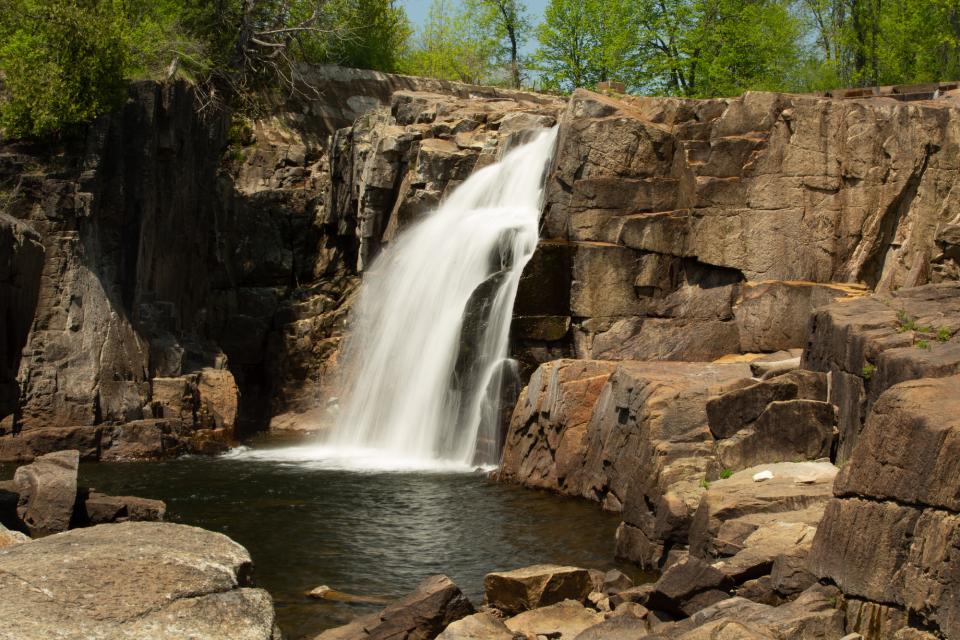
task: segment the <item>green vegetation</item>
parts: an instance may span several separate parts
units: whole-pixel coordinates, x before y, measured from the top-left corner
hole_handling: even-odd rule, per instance
[[[0,101],[0,126],[7,137],[39,137],[63,133],[117,107],[124,100],[126,81],[132,78],[170,79],[183,76],[196,82],[206,98],[203,106],[216,107],[222,99],[250,105],[257,93],[277,87],[292,93],[318,93],[299,73],[299,63],[336,63],[392,71],[400,68],[410,29],[405,13],[390,0],[170,0],[0,0],[0,77],[4,78]]]
[[[426,23],[415,34],[398,0],[0,0],[0,128],[5,136],[41,136],[61,134],[117,106],[124,98],[126,80],[133,78],[169,79],[182,77],[195,81],[210,108],[227,101],[255,114],[257,97],[278,88],[288,93],[320,94],[300,73],[300,63],[331,63],[388,71],[398,71],[454,80],[563,92],[604,81],[622,81],[629,92],[702,97],[737,94],[748,89],[807,91],[849,86],[923,82],[960,78],[960,4],[955,0],[573,0],[550,0],[542,17],[530,15],[522,0],[434,0]],[[909,317],[901,322],[903,332],[916,329]]]
[[[915,346],[920,349],[926,350],[930,350],[931,346],[928,340],[922,339],[916,341]]]
[[[902,333],[917,330],[917,325],[915,320],[904,310],[897,311],[897,320],[898,324],[896,329],[898,333]]]
[[[942,343],[950,340],[952,336],[951,330],[947,327],[941,327],[937,330],[936,337],[937,341]]]
[[[721,479],[725,479],[729,478],[733,475],[733,471],[728,468],[724,468],[720,473],[719,476]]]
[[[870,380],[876,371],[877,367],[871,363],[866,363],[862,369],[862,377],[866,380]]]
[[[708,478],[702,478],[699,483],[700,488],[707,490],[710,488],[710,484],[709,480],[706,479]]]

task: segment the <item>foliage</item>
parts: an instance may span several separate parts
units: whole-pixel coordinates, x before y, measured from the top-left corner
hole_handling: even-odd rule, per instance
[[[507,69],[511,87],[520,88],[522,80],[521,58],[520,50],[528,41],[531,23],[525,7],[520,0],[465,0],[465,12],[477,23],[479,32],[487,34],[490,41],[494,43],[492,64],[495,70]]]
[[[704,489],[705,490],[709,490],[710,486],[710,482],[706,478],[702,478],[699,483],[700,488]]]
[[[870,380],[876,371],[877,367],[871,363],[866,363],[862,369],[862,377],[866,380]]]
[[[920,349],[925,350],[930,350],[931,346],[928,340],[924,339],[916,340],[915,346]]]
[[[127,78],[171,79],[182,75],[197,82],[211,103],[244,97],[267,88],[281,86],[286,90],[318,93],[298,73],[300,63],[336,63],[391,71],[399,68],[410,30],[404,11],[390,0],[19,0],[0,0],[0,73],[3,79],[3,93],[0,97],[0,125],[7,136],[45,136],[71,128],[117,107],[124,97]]]
[[[951,330],[947,327],[941,327],[937,330],[936,339],[940,342],[946,342],[950,340],[952,336]]]
[[[896,329],[898,333],[902,333],[916,330],[917,326],[916,321],[904,310],[897,311],[897,321],[898,323]]]
[[[730,478],[733,474],[732,470],[728,468],[725,468],[720,472],[719,477],[722,479],[726,479]]]
[[[0,65],[4,78],[4,95],[0,107],[0,125],[11,136],[41,136],[88,121],[116,105],[124,96],[123,73],[128,63],[127,37],[120,3],[107,1],[88,3],[47,0],[3,0],[0,4]]]
[[[406,70],[410,73],[443,79],[479,84],[489,77],[492,69],[491,63],[497,51],[497,40],[491,24],[475,19],[468,11],[457,7],[452,0],[433,0],[425,23],[412,50],[408,56]]]

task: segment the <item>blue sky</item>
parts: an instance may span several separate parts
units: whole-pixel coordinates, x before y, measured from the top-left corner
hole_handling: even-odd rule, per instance
[[[425,22],[432,0],[399,0],[415,28],[419,28]],[[548,0],[524,0],[524,3],[531,18],[534,24],[539,23],[542,19]],[[536,46],[536,42],[528,42],[527,47],[529,53]],[[459,4],[459,0],[452,1]]]

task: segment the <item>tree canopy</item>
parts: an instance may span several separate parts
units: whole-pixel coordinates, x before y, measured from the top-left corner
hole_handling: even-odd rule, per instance
[[[6,136],[41,136],[69,129],[113,108],[123,99],[126,79],[186,77],[196,82],[212,104],[230,100],[236,104],[278,87],[293,91],[309,90],[298,71],[303,63],[330,63],[478,83],[564,92],[609,80],[623,82],[629,92],[700,97],[737,94],[748,89],[807,91],[846,86],[862,86],[960,79],[960,0],[549,0],[544,15],[535,21],[521,0],[434,0],[424,24],[414,32],[398,0],[0,0],[0,128]]]

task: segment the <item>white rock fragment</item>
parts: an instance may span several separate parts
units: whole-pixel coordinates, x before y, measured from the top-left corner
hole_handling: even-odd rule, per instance
[[[774,474],[769,470],[764,470],[753,475],[752,478],[754,482],[759,482],[772,479],[774,478]]]

